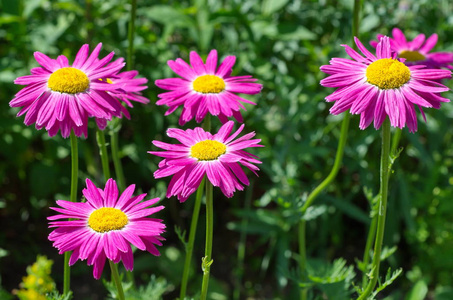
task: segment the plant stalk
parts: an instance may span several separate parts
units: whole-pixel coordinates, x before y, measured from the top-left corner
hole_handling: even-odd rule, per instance
[[[70,135],[71,153],[71,178],[70,201],[75,203],[77,200],[78,170],[78,142],[76,136],[72,130]],[[64,253],[64,275],[63,290],[63,294],[66,295],[70,292],[70,271],[69,260],[71,255],[70,251]]]
[[[96,133],[98,146],[100,151],[100,155],[101,159],[103,172],[105,181],[112,177],[110,175],[109,161],[104,131],[98,129]]]
[[[344,148],[346,143],[349,124],[350,116],[348,112],[346,112],[343,119],[341,129],[340,137],[335,159],[334,164],[329,174],[309,195],[305,203],[300,210],[303,215],[312,204],[319,194],[333,181],[337,174],[341,165],[342,160],[344,152]],[[306,264],[306,242],[305,240],[306,236],[305,232],[306,228],[306,221],[303,217],[299,222],[298,232],[299,244],[299,267],[302,274],[302,283],[306,280],[305,272]],[[301,291],[300,299],[303,300],[307,299],[307,289],[304,287]]]
[[[209,284],[210,268],[213,262],[212,257],[212,252],[213,230],[213,187],[212,183],[206,180],[206,237],[205,252],[205,256],[202,260],[202,265],[203,275],[201,295],[200,299],[203,300],[207,299],[208,286]]]
[[[380,195],[378,199],[377,224],[376,239],[375,239],[373,259],[371,268],[370,281],[363,292],[358,299],[359,300],[367,299],[372,292],[378,280],[383,240],[384,235],[387,206],[388,188],[388,181],[390,173],[390,142],[391,138],[390,131],[390,122],[388,118],[386,118],[382,126],[382,145],[381,156],[380,179]]]
[[[118,299],[121,300],[125,300],[124,292],[123,289],[121,281],[119,275],[118,269],[118,265],[113,262],[110,259],[109,261],[110,267],[111,269],[112,279],[114,282],[116,286],[118,293]]]
[[[180,294],[180,298],[179,299],[183,300],[186,294],[189,275],[190,271],[190,267],[191,263],[197,226],[203,191],[205,184],[206,178],[203,178],[202,182],[201,182],[199,187],[198,187],[192,216],[190,230],[189,234],[189,238],[186,249],[186,254],[183,272]]]

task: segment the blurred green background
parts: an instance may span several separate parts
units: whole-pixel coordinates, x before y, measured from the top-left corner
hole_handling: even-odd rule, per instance
[[[215,218],[211,299],[231,299],[240,270],[236,261],[241,234],[247,233],[242,289],[242,299],[295,299],[297,295],[297,210],[305,193],[310,192],[329,172],[334,159],[342,116],[330,116],[328,110],[332,106],[323,99],[334,90],[321,87],[319,81],[326,76],[318,69],[332,57],[347,57],[340,44],[351,44],[352,1],[252,0],[220,0],[176,1],[139,1],[136,19],[134,68],[149,80],[149,88],[143,92],[151,101],[148,105],[137,104],[130,111],[132,119],[123,121],[120,133],[120,148],[127,185],[135,183],[141,191],[164,198],[168,178],[157,181],[152,177],[160,158],[145,153],[155,149],[150,142],[155,139],[170,142],[164,131],[169,127],[176,127],[180,110],[164,118],[165,107],[156,107],[157,94],[161,92],[153,83],[156,79],[176,76],[165,63],[180,56],[188,62],[189,51],[196,50],[204,59],[211,49],[217,49],[220,57],[233,54],[238,58],[232,75],[254,75],[264,87],[261,94],[246,97],[256,102],[256,106],[246,105],[245,132],[255,131],[266,147],[252,150],[263,162],[259,178],[252,177],[252,186],[228,199],[215,190]],[[122,0],[98,1],[0,0],[0,7],[0,206],[0,263],[2,294],[17,289],[29,266],[40,253],[54,260],[52,275],[60,290],[62,282],[62,259],[48,241],[47,217],[56,199],[69,199],[70,179],[70,142],[58,136],[49,139],[45,130],[38,131],[23,124],[23,117],[15,118],[18,109],[9,107],[8,103],[22,87],[12,84],[15,78],[29,74],[30,68],[38,66],[32,52],[39,51],[53,57],[63,53],[72,61],[81,45],[103,43],[103,55],[115,50],[116,56],[126,57],[130,3]],[[427,109],[427,124],[420,118],[418,133],[410,134],[405,128],[400,145],[405,148],[395,164],[391,179],[385,244],[398,250],[384,262],[382,269],[403,267],[403,274],[377,299],[453,299],[453,158],[451,121],[453,116],[453,105],[448,103],[439,110]],[[355,261],[362,259],[369,223],[369,205],[364,188],[372,194],[378,192],[380,143],[379,134],[372,126],[363,131],[358,128],[359,116],[352,116],[343,165],[336,181],[316,201],[307,230],[308,255],[313,288],[309,295],[313,299],[348,299],[353,288],[351,282],[359,283],[362,278]],[[419,33],[440,35],[435,51],[453,51],[453,3],[449,1],[364,1],[359,37],[365,45],[378,34],[391,34],[392,28],[399,27],[411,39]],[[167,208],[158,215],[167,225],[166,239],[159,258],[137,251],[135,269],[138,283],[147,283],[152,275],[166,279],[164,298],[173,299],[177,295],[184,249],[175,232],[175,226],[188,230],[193,202],[193,197],[183,204],[172,198],[161,201]],[[88,139],[79,141],[80,166],[79,197],[85,177],[93,178],[101,187],[103,183],[99,154],[95,141],[94,123],[91,119]],[[85,262],[77,262],[73,270],[73,287],[76,299],[102,299],[107,295],[100,281],[95,281]],[[194,256],[193,273],[188,293],[194,295],[200,286],[200,260],[204,247],[204,213],[202,209]],[[332,272],[339,269],[342,276],[333,278]],[[185,128],[198,126],[192,121]],[[452,99],[453,93],[447,92],[445,97]],[[214,119],[214,129],[221,124]]]

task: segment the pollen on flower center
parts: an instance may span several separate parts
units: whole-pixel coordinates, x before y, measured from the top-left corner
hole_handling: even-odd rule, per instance
[[[218,158],[226,152],[226,145],[220,142],[213,140],[205,140],[200,142],[199,142],[191,147],[191,156],[198,159],[200,161],[209,161],[214,160]]]
[[[89,88],[90,81],[86,74],[78,69],[71,67],[66,67],[57,70],[51,74],[48,80],[48,87],[53,91],[63,93],[74,94],[83,92]]]
[[[372,84],[382,89],[393,89],[398,88],[408,82],[411,76],[411,72],[407,66],[397,60],[389,58],[383,58],[385,59],[380,59],[372,63],[367,67],[366,71],[366,75],[368,83]]]
[[[426,57],[422,54],[417,51],[403,51],[397,55],[401,58],[405,58],[408,61],[421,61],[426,59]]]
[[[217,93],[215,94],[222,92],[225,88],[225,83],[223,79],[217,76],[213,75],[202,75],[204,76],[200,76],[193,81],[193,89],[198,92],[203,93]]]
[[[102,233],[108,232],[114,230],[120,230],[128,223],[128,219],[125,213],[118,209],[110,207],[103,207],[96,210],[91,213],[88,220],[88,226],[97,232]]]

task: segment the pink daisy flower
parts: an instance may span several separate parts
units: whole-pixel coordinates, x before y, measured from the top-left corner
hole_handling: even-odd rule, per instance
[[[115,263],[122,261],[126,269],[131,271],[133,267],[133,253],[130,243],[141,250],[145,250],[156,256],[160,255],[155,245],[160,245],[163,239],[160,235],[164,232],[165,225],[160,220],[147,217],[163,209],[163,206],[149,207],[159,201],[159,198],[143,201],[146,194],[132,197],[136,185],[131,185],[119,196],[117,185],[113,178],[107,181],[104,190],[96,187],[90,180],[86,179],[87,188],[82,191],[87,201],[83,202],[72,202],[58,199],[57,204],[61,207],[50,207],[60,214],[49,217],[49,228],[57,228],[49,234],[49,239],[61,254],[68,251],[73,251],[68,265],[72,265],[78,260],[87,260],[88,265],[94,265],[93,275],[96,280],[100,278],[107,258]],[[61,219],[73,219],[66,221],[61,221]]]
[[[329,102],[336,102],[330,110],[334,116],[348,110],[353,114],[360,114],[360,128],[365,129],[374,121],[374,128],[379,129],[387,115],[393,127],[403,128],[407,125],[410,132],[415,132],[417,128],[416,112],[414,106],[418,107],[426,122],[426,120],[422,107],[429,107],[440,108],[442,102],[447,102],[451,100],[441,97],[440,93],[449,89],[436,81],[445,78],[450,78],[452,73],[448,70],[438,69],[426,69],[420,65],[407,66],[403,63],[404,59],[396,59],[396,53],[392,53],[388,36],[380,39],[376,49],[376,56],[367,50],[359,40],[355,38],[356,45],[365,56],[364,57],[347,45],[343,45],[347,53],[353,60],[341,58],[333,58],[328,65],[321,66],[320,70],[330,75],[321,81],[321,86],[339,88],[325,99]]]
[[[200,127],[184,131],[180,129],[167,129],[167,135],[178,140],[181,144],[169,144],[155,140],[152,144],[166,151],[153,151],[147,152],[164,158],[159,164],[159,168],[154,174],[155,179],[173,175],[167,190],[167,197],[176,196],[182,203],[197,189],[205,175],[212,184],[220,188],[226,197],[232,197],[236,190],[243,190],[243,185],[249,185],[249,181],[241,166],[241,164],[257,175],[256,171],[260,169],[253,164],[260,164],[258,157],[247,152],[243,149],[251,147],[263,147],[259,143],[261,139],[250,139],[255,135],[254,131],[234,140],[243,129],[243,125],[234,133],[230,135],[234,125],[234,121],[227,121],[214,136]]]
[[[398,28],[394,28],[392,31],[393,38],[389,38],[392,50],[398,53],[398,57],[406,59],[405,64],[408,65],[425,65],[430,68],[438,68],[445,67],[453,70],[453,52],[430,52],[434,47],[438,40],[438,34],[432,34],[429,38],[425,40],[425,35],[421,34],[417,35],[414,40],[410,41],[407,40],[403,32]],[[378,41],[370,41],[370,45],[376,48],[378,42],[384,35],[378,34],[377,37]]]
[[[61,54],[57,59],[52,59],[40,52],[34,52],[35,58],[41,67],[33,68],[30,75],[20,77],[15,80],[15,84],[26,85],[22,90],[18,92],[10,103],[10,107],[22,107],[17,116],[26,114],[24,122],[27,126],[36,122],[35,126],[38,130],[45,128],[50,136],[56,135],[60,129],[64,138],[68,137],[73,129],[76,136],[87,135],[87,129],[88,117],[95,117],[99,128],[104,130],[107,120],[111,120],[113,116],[121,117],[122,113],[129,118],[128,112],[121,104],[119,100],[108,93],[118,88],[118,84],[110,84],[100,81],[101,78],[108,78],[116,74],[125,64],[121,61],[105,65],[112,59],[114,52],[99,60],[98,56],[102,46],[100,42],[89,56],[89,45],[83,45],[77,54],[74,63],[70,65],[67,58]]]
[[[242,122],[241,108],[246,110],[242,103],[247,103],[255,105],[255,103],[239,96],[235,93],[252,94],[256,94],[260,92],[262,88],[251,75],[239,76],[231,76],[232,68],[236,60],[236,56],[227,56],[217,69],[217,50],[212,50],[209,54],[205,64],[199,55],[194,51],[190,52],[190,62],[191,66],[183,60],[179,58],[174,61],[170,60],[168,64],[171,69],[182,78],[169,78],[155,81],[156,86],[169,91],[158,95],[157,105],[167,105],[169,108],[165,114],[168,115],[175,111],[179,106],[183,106],[182,113],[179,120],[181,126],[195,117],[196,122],[201,123],[208,112],[213,115],[218,117],[224,123],[232,116],[236,118],[239,122]]]

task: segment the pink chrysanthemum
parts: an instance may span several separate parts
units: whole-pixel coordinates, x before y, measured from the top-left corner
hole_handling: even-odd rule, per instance
[[[247,167],[256,175],[259,168],[253,164],[260,164],[258,157],[247,152],[243,149],[251,147],[263,147],[259,143],[261,139],[250,139],[256,134],[252,132],[234,140],[243,129],[243,125],[234,133],[230,136],[234,123],[233,121],[229,121],[220,128],[217,134],[213,135],[199,127],[193,130],[167,129],[167,135],[178,140],[181,144],[169,144],[158,141],[153,141],[154,145],[166,151],[153,151],[147,152],[164,158],[159,164],[159,168],[154,174],[155,179],[173,175],[167,190],[167,197],[176,196],[182,203],[198,188],[204,176],[215,186],[220,187],[221,191],[228,197],[232,197],[236,190],[243,190],[242,184],[249,185],[249,180],[240,165]]]
[[[406,58],[405,65],[424,65],[430,68],[438,68],[445,67],[453,70],[453,52],[430,52],[436,44],[438,39],[438,34],[432,34],[425,42],[425,34],[418,34],[412,41],[408,41],[402,31],[398,28],[394,28],[392,31],[393,38],[389,38],[391,47],[391,50],[397,52],[399,58]],[[378,34],[377,37],[378,41],[372,41],[369,44],[376,48],[378,42],[384,35]]]
[[[379,129],[388,114],[392,126],[400,128],[407,126],[411,132],[415,132],[417,128],[417,120],[414,105],[418,107],[425,118],[422,107],[429,107],[440,108],[442,102],[447,102],[451,100],[441,97],[440,93],[449,89],[435,80],[451,77],[451,71],[439,69],[426,69],[422,66],[406,66],[403,59],[396,59],[396,53],[392,53],[388,37],[384,36],[380,40],[376,50],[376,56],[367,50],[359,40],[355,38],[356,44],[365,57],[361,55],[350,47],[345,44],[346,53],[354,60],[339,58],[334,58],[330,61],[330,65],[324,65],[320,69],[331,76],[321,80],[321,86],[339,88],[325,99],[329,102],[336,102],[330,110],[335,116],[349,109],[352,114],[361,114],[360,123],[360,129],[366,129],[374,119],[374,128]]]
[[[29,125],[35,123],[38,130],[44,128],[48,131],[49,136],[55,136],[60,129],[63,137],[68,137],[73,129],[76,136],[87,135],[87,129],[88,117],[95,117],[99,128],[104,130],[107,120],[111,120],[113,116],[121,117],[122,113],[129,118],[128,112],[121,104],[119,100],[111,96],[108,92],[115,91],[119,86],[115,84],[109,84],[99,79],[114,76],[124,65],[123,60],[106,65],[112,58],[115,53],[112,52],[102,59],[97,59],[102,46],[100,42],[89,56],[89,45],[83,45],[77,54],[74,63],[70,65],[67,58],[61,54],[57,59],[52,59],[40,52],[34,52],[35,59],[42,67],[33,68],[30,75],[17,78],[14,83],[27,86],[18,92],[10,103],[10,107],[23,107],[16,116],[20,116],[26,113],[24,124]]]
[[[113,179],[108,179],[104,190],[96,187],[88,178],[86,182],[87,188],[82,191],[87,201],[83,202],[74,202],[58,200],[57,204],[63,208],[50,207],[60,214],[49,217],[49,228],[57,228],[49,234],[49,239],[61,254],[68,251],[73,251],[68,265],[72,265],[78,260],[87,260],[88,265],[94,265],[93,275],[96,279],[100,278],[104,267],[106,258],[117,264],[121,260],[127,270],[133,270],[133,255],[130,243],[141,250],[145,250],[156,256],[160,255],[155,245],[160,245],[163,239],[160,235],[164,232],[165,226],[160,219],[146,218],[163,209],[163,206],[149,208],[155,204],[160,198],[142,201],[147,194],[132,197],[136,185],[131,185],[119,196],[117,185]],[[66,221],[59,221],[62,219],[73,219]]]
[[[157,101],[157,105],[166,105],[170,108],[166,111],[166,115],[170,114],[176,110],[179,106],[184,106],[179,121],[181,126],[195,117],[196,122],[201,123],[208,112],[213,115],[218,117],[224,123],[232,116],[236,118],[239,122],[242,122],[241,108],[246,110],[242,103],[256,104],[239,96],[235,93],[252,94],[256,94],[260,92],[262,88],[261,84],[256,83],[257,79],[252,78],[250,75],[242,76],[231,76],[232,68],[236,60],[236,56],[227,56],[217,69],[217,50],[212,50],[209,54],[205,64],[199,55],[194,51],[190,52],[190,62],[191,66],[183,60],[179,58],[174,61],[171,60],[167,63],[174,72],[184,78],[169,78],[155,81],[156,85],[160,88],[171,91],[157,95],[162,99]]]

